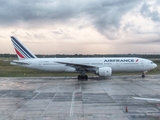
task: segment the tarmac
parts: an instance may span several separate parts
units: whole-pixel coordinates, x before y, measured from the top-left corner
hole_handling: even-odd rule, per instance
[[[146,75],[146,78],[143,78],[139,75],[126,76],[114,76],[107,78],[89,77],[88,81],[79,81],[74,77],[17,77],[0,77],[0,120],[160,120],[160,102],[151,101],[147,101],[134,99],[132,97],[160,98],[160,75]]]

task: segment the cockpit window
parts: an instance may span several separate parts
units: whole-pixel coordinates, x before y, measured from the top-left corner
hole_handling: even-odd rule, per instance
[[[153,64],[153,62],[150,63]]]

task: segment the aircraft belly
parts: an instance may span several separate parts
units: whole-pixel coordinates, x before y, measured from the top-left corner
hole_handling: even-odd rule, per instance
[[[66,67],[65,65],[53,65],[55,66],[51,66],[45,67],[45,69],[50,71],[53,72],[61,72],[65,71]]]
[[[33,66],[27,66],[28,68],[32,68],[40,70],[48,71],[53,72],[61,72],[65,71],[65,70],[67,66],[63,65],[42,65],[38,66],[40,65],[36,66],[32,65]]]
[[[137,66],[127,66],[121,65],[119,66],[112,66],[111,69],[112,67],[112,71],[120,72],[124,71],[122,72],[128,72],[139,71],[143,71],[143,69],[141,67]]]

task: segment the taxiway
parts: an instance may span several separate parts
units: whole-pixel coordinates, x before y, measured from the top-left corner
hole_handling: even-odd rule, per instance
[[[22,78],[0,77],[0,120],[14,119],[17,120],[27,119],[34,120],[48,120],[52,119],[59,120],[155,120],[160,119],[160,103],[158,102],[138,100],[131,98],[134,97],[160,98],[160,75],[149,75],[144,78],[137,75],[133,76],[113,76],[109,78],[105,79],[100,79],[96,77],[90,78],[86,81],[79,81],[75,78],[67,77],[40,77],[28,78],[26,77]]]

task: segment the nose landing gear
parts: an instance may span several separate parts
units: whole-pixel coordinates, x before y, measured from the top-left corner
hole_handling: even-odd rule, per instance
[[[146,75],[142,74],[142,78],[145,78],[145,76]]]
[[[147,71],[143,71],[142,74],[142,78],[145,78],[145,73],[146,75]]]

